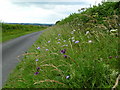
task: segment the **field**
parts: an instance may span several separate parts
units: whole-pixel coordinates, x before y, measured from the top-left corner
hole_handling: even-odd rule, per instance
[[[120,73],[119,65],[120,61],[119,62],[120,57],[118,53],[118,42],[119,38],[118,29],[118,21],[119,13],[118,7],[120,4],[118,3],[104,3],[101,5],[95,6],[84,11],[84,12],[76,14],[76,13],[71,15],[67,18],[62,20],[55,25],[55,26],[48,28],[48,30],[44,32],[43,33],[33,46],[24,54],[23,55],[24,57],[14,71],[11,73],[9,78],[4,87],[5,88],[111,88],[115,85],[116,79]],[[114,87],[120,89],[120,85],[116,86]]]
[[[2,23],[2,41],[0,42],[3,42],[16,38],[21,36],[27,34],[34,32],[40,31],[45,29],[48,27],[46,26],[39,26],[31,25],[27,25],[13,24],[8,24]]]

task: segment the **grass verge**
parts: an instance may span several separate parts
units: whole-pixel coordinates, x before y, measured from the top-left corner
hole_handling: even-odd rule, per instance
[[[65,21],[64,20],[64,24],[60,25],[59,24],[48,29],[50,30],[43,32],[43,33],[33,46],[24,54],[23,53],[24,58],[22,60],[10,76],[4,87],[5,88],[111,88],[114,86],[116,79],[120,73],[119,68],[119,61],[120,57],[118,54],[118,42],[119,38],[116,30],[110,30],[109,26],[111,24],[110,22],[108,26],[108,23],[106,27],[104,24],[95,23],[88,21],[83,21],[86,16],[87,19],[87,17],[91,18],[92,16],[88,14],[82,14],[74,16],[73,20],[69,22]],[[114,14],[113,16],[109,17],[104,17],[103,23],[106,19],[109,23],[113,18],[115,21],[115,23],[112,23],[115,28],[113,26],[112,29],[114,29],[118,28],[116,24],[117,20],[115,19],[114,18]],[[120,85],[116,88],[120,89]],[[115,31],[115,33],[110,32]]]

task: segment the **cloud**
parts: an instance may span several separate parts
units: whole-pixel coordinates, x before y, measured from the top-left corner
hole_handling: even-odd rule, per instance
[[[64,18],[68,16],[72,13],[78,12],[77,11],[77,10],[83,7],[87,7],[91,6],[88,4],[93,3],[91,4],[95,3],[95,0],[66,0],[67,1],[61,0],[44,0],[44,3],[43,0],[16,0],[18,1],[14,0],[5,0],[0,3],[0,14],[1,12],[0,16],[0,20],[5,21],[3,22],[8,22],[25,23],[55,23],[55,22]],[[96,0],[99,1],[101,0]]]

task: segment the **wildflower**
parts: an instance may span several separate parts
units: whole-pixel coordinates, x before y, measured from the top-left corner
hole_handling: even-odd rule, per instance
[[[64,45],[67,46],[69,45]]]
[[[70,38],[73,39],[74,39],[74,37]]]
[[[34,75],[40,74],[39,73],[39,72],[35,72]]]
[[[75,32],[77,30],[72,30]]]
[[[119,56],[115,56],[115,58],[119,58]]]
[[[113,56],[109,56],[110,60],[112,57]]]
[[[70,77],[71,76],[66,76],[66,79],[69,79]]]
[[[67,58],[67,55],[64,55],[64,58]]]
[[[89,34],[89,31],[86,31],[86,35]]]
[[[75,41],[75,43],[79,43],[79,41]]]
[[[40,68],[41,67],[37,67],[37,72]]]
[[[37,47],[37,49],[40,49],[40,47]]]
[[[66,49],[60,51],[62,55],[63,54],[66,52]]]
[[[62,41],[65,42],[66,42],[66,40]]]
[[[50,43],[50,41],[47,42]]]
[[[73,43],[75,40],[72,40]]]
[[[88,43],[92,43],[92,40],[89,40]]]
[[[48,49],[45,50],[48,51]]]
[[[58,34],[59,37],[61,34]]]
[[[35,60],[38,61],[38,59]]]
[[[74,34],[73,30],[71,33],[72,34]]]
[[[57,43],[60,44],[60,42]]]
[[[59,41],[61,40],[59,39],[58,39]]]

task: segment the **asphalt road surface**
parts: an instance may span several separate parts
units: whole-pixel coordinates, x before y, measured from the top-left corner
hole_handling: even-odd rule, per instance
[[[13,69],[15,68],[19,61],[18,60],[18,56],[22,54],[26,51],[27,51],[27,49],[31,47],[33,43],[37,40],[39,36],[43,31],[38,31],[40,32],[33,32],[35,33],[25,35],[9,41],[5,43],[2,44],[2,86],[4,85],[6,80],[7,80],[8,76]]]

